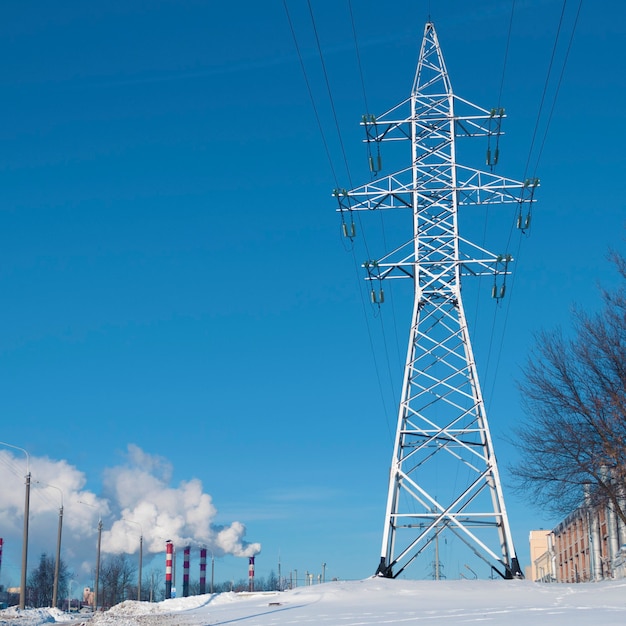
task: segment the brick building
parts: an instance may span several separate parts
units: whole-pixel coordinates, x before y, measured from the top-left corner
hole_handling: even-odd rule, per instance
[[[581,507],[572,513],[555,527],[552,531],[531,531],[530,541],[531,547],[531,559],[530,578],[535,581],[578,582],[584,582],[626,577],[626,524],[619,518],[611,507],[602,506],[594,508]]]

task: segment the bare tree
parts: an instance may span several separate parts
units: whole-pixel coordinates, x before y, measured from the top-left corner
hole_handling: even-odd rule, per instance
[[[589,314],[576,309],[573,315],[573,332],[567,337],[559,330],[539,333],[523,373],[523,380],[520,385],[527,416],[525,421],[516,431],[517,443],[522,452],[522,462],[512,469],[518,488],[543,506],[556,513],[567,514],[582,505],[609,505],[626,524],[626,259],[614,253],[612,257],[622,279],[615,291],[602,291],[603,307],[598,314]]]
[[[31,605],[35,607],[50,606],[52,598],[54,571],[54,560],[45,554],[41,555],[39,564],[36,569],[32,571],[28,578],[28,600]]]
[[[163,600],[165,597],[163,569],[154,567],[147,573],[144,576],[142,584],[142,600],[153,601],[155,602]]]
[[[48,607],[52,606],[55,564],[55,559],[44,554],[42,554],[38,565],[30,574],[28,578],[28,603],[35,607]],[[67,584],[69,576],[66,566],[62,559],[59,562],[59,588],[64,589]]]
[[[136,570],[135,564],[131,562],[126,554],[118,554],[107,557],[103,562],[101,569],[100,578],[102,586],[102,602],[103,606],[110,607],[127,599],[136,599],[137,595],[137,588],[132,582],[135,576]]]

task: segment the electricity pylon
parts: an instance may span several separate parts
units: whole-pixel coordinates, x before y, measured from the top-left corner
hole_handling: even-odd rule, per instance
[[[355,237],[354,212],[398,210],[411,213],[413,237],[380,258],[365,262],[373,303],[383,301],[382,282],[405,277],[413,281],[414,303],[389,482],[381,555],[377,575],[395,578],[443,533],[452,533],[504,578],[522,577],[512,538],[461,296],[461,276],[492,276],[496,299],[504,295],[504,280],[511,256],[494,254],[460,237],[457,217],[460,206],[515,204],[521,221],[528,225],[537,180],[520,182],[494,174],[503,109],[481,109],[453,93],[433,23],[426,24],[411,96],[379,117],[363,116],[371,170],[376,176],[381,168],[379,146],[384,142],[409,141],[411,148],[411,166],[351,190],[335,190],[345,236]],[[461,137],[488,137],[487,163],[491,171],[482,171],[457,164],[457,139]]]

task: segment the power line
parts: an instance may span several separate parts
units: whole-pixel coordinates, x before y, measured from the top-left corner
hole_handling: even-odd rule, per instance
[[[555,109],[557,100],[573,41],[583,1],[579,0],[578,6],[558,80],[540,147],[533,171],[534,178],[544,149],[550,125]],[[525,178],[530,162],[535,139],[548,86],[559,37],[564,17],[567,1],[564,0],[550,60],[534,131],[524,174]],[[511,305],[513,288],[515,283],[515,275],[513,273],[511,286],[509,290],[510,296],[507,304],[497,356],[491,396],[495,387],[498,369],[500,364]],[[519,239],[515,258],[519,260],[522,238]],[[512,224],[507,245],[507,250],[510,244],[513,228]]]
[[[20,478],[24,477],[24,471],[18,467],[18,465],[12,460],[13,456],[9,452],[3,451],[0,454],[0,462],[14,475]]]
[[[305,82],[320,134],[335,184],[338,188],[339,184],[338,179],[329,148],[315,101],[304,63],[291,17],[287,5],[286,0],[283,0],[283,4],[289,25],[301,68]]]
[[[499,90],[497,104],[497,111],[501,111],[501,104],[509,53],[512,30],[514,19],[516,0],[512,0],[507,36],[506,42]],[[486,370],[486,376],[488,371],[491,352],[491,346],[494,338],[495,320],[498,310],[497,306],[494,315],[494,320],[491,328],[491,332]],[[489,219],[489,206],[487,206],[483,231],[483,248],[485,243],[488,223]],[[476,327],[476,323],[479,313],[480,299],[477,297],[474,318],[474,324]],[[500,132],[498,128],[497,140],[495,150],[497,155],[499,147]],[[479,277],[479,289],[482,277]]]
[[[498,99],[498,110],[500,107],[504,84],[510,44],[515,7],[515,0],[512,1],[511,11],[508,30],[503,63],[502,73],[499,92]]]
[[[370,110],[368,102],[360,53],[354,17],[351,0],[348,0],[348,4],[354,41],[356,55],[365,109],[365,115],[368,119],[370,116]],[[374,161],[371,149],[371,141],[366,141],[368,161],[370,166],[372,177],[375,177],[380,170],[381,162],[380,152],[378,148],[378,142],[376,143],[377,149],[376,161]]]
[[[354,17],[351,0],[348,0],[348,5],[350,14],[353,36],[355,46],[357,61],[359,72],[363,96],[365,107],[365,112],[368,113],[370,112],[367,99],[364,77],[360,53],[358,43]]]
[[[536,172],[542,155],[548,132],[555,108],[567,63],[571,49],[582,5],[582,0],[579,0],[578,7],[570,36],[563,63],[557,84],[546,126],[534,170],[533,177]]]
[[[286,0],[283,0],[283,4],[307,89],[318,127],[336,187],[339,187],[338,178],[316,103],[306,69],[291,16],[289,12]],[[366,308],[360,277],[359,264],[356,258],[354,246],[351,246],[351,250],[364,317],[371,350],[374,362],[374,368],[383,407],[386,415],[383,389],[373,339]],[[336,111],[320,43],[314,16],[310,1],[308,5],[318,51],[325,79],[328,93],[346,170],[351,184],[350,171],[339,125]],[[359,223],[366,252],[370,255],[363,230]],[[362,84],[365,96],[364,81]],[[358,218],[360,223],[360,214]]]
[[[313,12],[310,0],[307,0],[310,15],[314,34],[326,85],[331,108],[334,120],[340,146],[350,186],[352,187],[352,182],[347,157],[339,124],[331,88],[321,47],[317,29]]]
[[[539,126],[545,98],[549,84],[552,68],[556,52],[561,29],[563,22],[567,1],[568,0],[564,0],[563,3],[553,47],[546,77],[534,128],[523,178],[525,178],[528,171]]]
[[[348,0],[348,5],[358,68],[362,92],[366,115],[369,116],[370,110],[368,101],[363,69],[358,40],[353,8],[351,0]],[[393,379],[390,360],[390,353],[384,326],[382,311],[379,306],[380,313],[379,320],[383,343],[383,347],[390,384]],[[395,317],[395,310],[392,306],[392,317],[394,330],[397,338],[397,325]],[[372,159],[370,143],[368,140],[367,144],[368,158],[368,162]],[[381,215],[381,224],[384,244],[386,249],[385,233]],[[391,394],[394,405],[396,404],[395,392],[391,385]],[[360,213],[357,213],[360,226],[363,233],[363,227],[360,221]],[[367,243],[364,236],[364,241],[367,251]],[[380,381],[380,373],[377,371],[377,375]]]

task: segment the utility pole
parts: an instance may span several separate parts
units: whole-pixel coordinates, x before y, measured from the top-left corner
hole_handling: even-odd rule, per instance
[[[29,523],[30,489],[31,484],[30,461],[30,456],[27,450],[15,445],[0,441],[0,445],[6,446],[20,451],[24,453],[26,457],[25,494],[24,518],[23,523],[23,539],[22,550],[21,571],[20,592],[19,607],[21,610],[25,609],[26,601],[27,567],[28,545]]]
[[[100,567],[101,545],[101,538],[103,525],[102,520],[100,517],[98,524],[97,553],[96,556],[95,584],[94,593],[94,612],[97,611],[99,596],[99,579]]]
[[[25,478],[25,498],[24,515],[23,538],[21,572],[20,595],[19,606],[20,610],[24,610],[26,605],[27,571],[28,540],[29,528],[29,510],[30,496],[31,476],[30,471],[28,471]]]
[[[389,479],[380,559],[376,574],[394,579],[443,533],[452,534],[505,578],[522,577],[515,551],[461,295],[461,276],[489,276],[493,281],[492,295],[499,301],[504,295],[511,255],[491,253],[459,235],[458,211],[470,206],[515,205],[521,216],[518,226],[528,225],[537,180],[521,182],[495,175],[503,109],[486,110],[454,95],[433,23],[426,23],[411,96],[380,116],[366,115],[362,118],[373,181],[351,190],[335,189],[344,235],[352,241],[357,237],[354,216],[359,211],[363,225],[367,213],[381,212],[380,219],[394,220],[388,234],[399,241],[381,243],[381,254],[364,262],[373,306],[384,307],[383,283],[396,286],[401,279],[412,281],[413,308]],[[487,172],[458,164],[457,158],[459,138],[487,138]],[[384,143],[392,153],[409,143],[408,166],[387,176],[378,177],[387,156],[380,153]],[[371,240],[366,241],[369,254],[376,253]]]
[[[143,530],[140,536],[139,551],[139,559],[138,582],[138,600],[141,601],[141,594],[142,574],[143,552]]]
[[[60,565],[61,544],[62,532],[63,510],[63,503],[59,509],[57,543],[54,577],[52,607],[57,608]]]
[[[52,606],[57,608],[58,598],[58,592],[60,568],[61,546],[62,539],[63,505],[63,493],[62,489],[54,485],[45,483],[36,482],[46,487],[50,487],[56,489],[60,495],[60,505],[58,519],[58,523],[57,544],[54,575],[53,588]]]
[[[139,547],[138,577],[137,594],[137,600],[141,602],[141,592],[142,574],[143,552],[143,529],[142,525],[138,522],[131,520],[127,518],[122,518],[123,521],[132,523],[138,526],[140,530]]]

